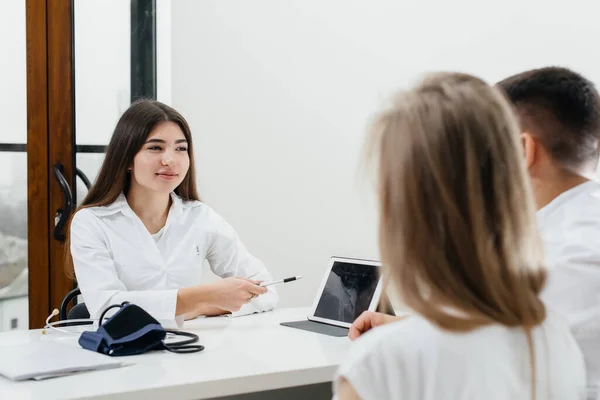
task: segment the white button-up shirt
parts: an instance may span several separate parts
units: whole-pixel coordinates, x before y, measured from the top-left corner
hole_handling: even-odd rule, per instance
[[[200,201],[183,201],[172,193],[172,203],[163,232],[159,239],[155,240],[139,218],[129,206],[123,194],[109,206],[84,208],[75,214],[70,229],[70,245],[76,277],[84,300],[92,318],[98,318],[106,307],[126,301],[139,305],[159,321],[168,323],[175,320],[175,315],[178,289],[202,284],[203,261],[208,260],[212,271],[223,278],[234,276],[268,281],[273,279],[262,262],[250,254],[230,225],[210,207]],[[233,314],[240,315],[271,310],[279,299],[274,287],[270,285],[268,292],[256,298]],[[177,318],[178,326],[182,319]]]
[[[564,192],[537,213],[538,225],[544,246],[546,261],[550,270],[547,286],[542,293],[542,298],[548,307],[562,314],[566,319],[583,353],[586,363],[590,387],[600,384],[600,184],[594,181],[589,181]]]

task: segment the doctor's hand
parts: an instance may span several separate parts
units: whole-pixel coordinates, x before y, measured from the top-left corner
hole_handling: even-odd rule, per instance
[[[268,288],[258,286],[259,281],[236,277],[228,277],[212,284],[212,288],[211,303],[218,308],[232,312],[238,311],[243,305],[249,302],[256,297],[267,292]]]
[[[392,316],[390,315],[377,312],[365,311],[357,318],[351,326],[348,335],[351,340],[355,340],[356,339],[369,330],[378,326],[383,325],[401,320],[403,317]]]

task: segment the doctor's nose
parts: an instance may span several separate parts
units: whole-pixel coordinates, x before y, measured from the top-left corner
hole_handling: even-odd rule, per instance
[[[172,153],[174,152],[169,149],[168,149],[162,153],[161,158],[161,164],[164,166],[169,166],[173,165],[175,159],[175,155]]]

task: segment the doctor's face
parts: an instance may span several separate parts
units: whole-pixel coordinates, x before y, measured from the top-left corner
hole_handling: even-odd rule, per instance
[[[139,152],[135,155],[131,169],[131,187],[142,187],[147,190],[163,193],[170,193],[182,182],[188,171],[190,162],[188,152],[188,143],[182,131],[176,123],[168,121],[160,123],[151,131]]]

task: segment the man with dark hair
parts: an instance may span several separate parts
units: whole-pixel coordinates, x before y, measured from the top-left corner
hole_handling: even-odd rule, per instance
[[[564,68],[549,67],[525,72],[506,78],[498,84],[514,105],[523,132],[521,136],[538,208],[542,209],[559,195],[593,177],[597,166],[599,154],[598,144],[600,137],[600,97],[593,83],[577,73]]]
[[[596,399],[596,392],[600,379],[600,186],[594,179],[599,158],[600,122],[600,96],[593,83],[579,74],[565,68],[549,67],[524,72],[505,79],[498,84],[513,104],[521,125],[521,137],[527,166],[537,207],[538,224],[550,273],[547,285],[542,296],[549,309],[559,312],[566,318],[586,360],[590,397]]]

